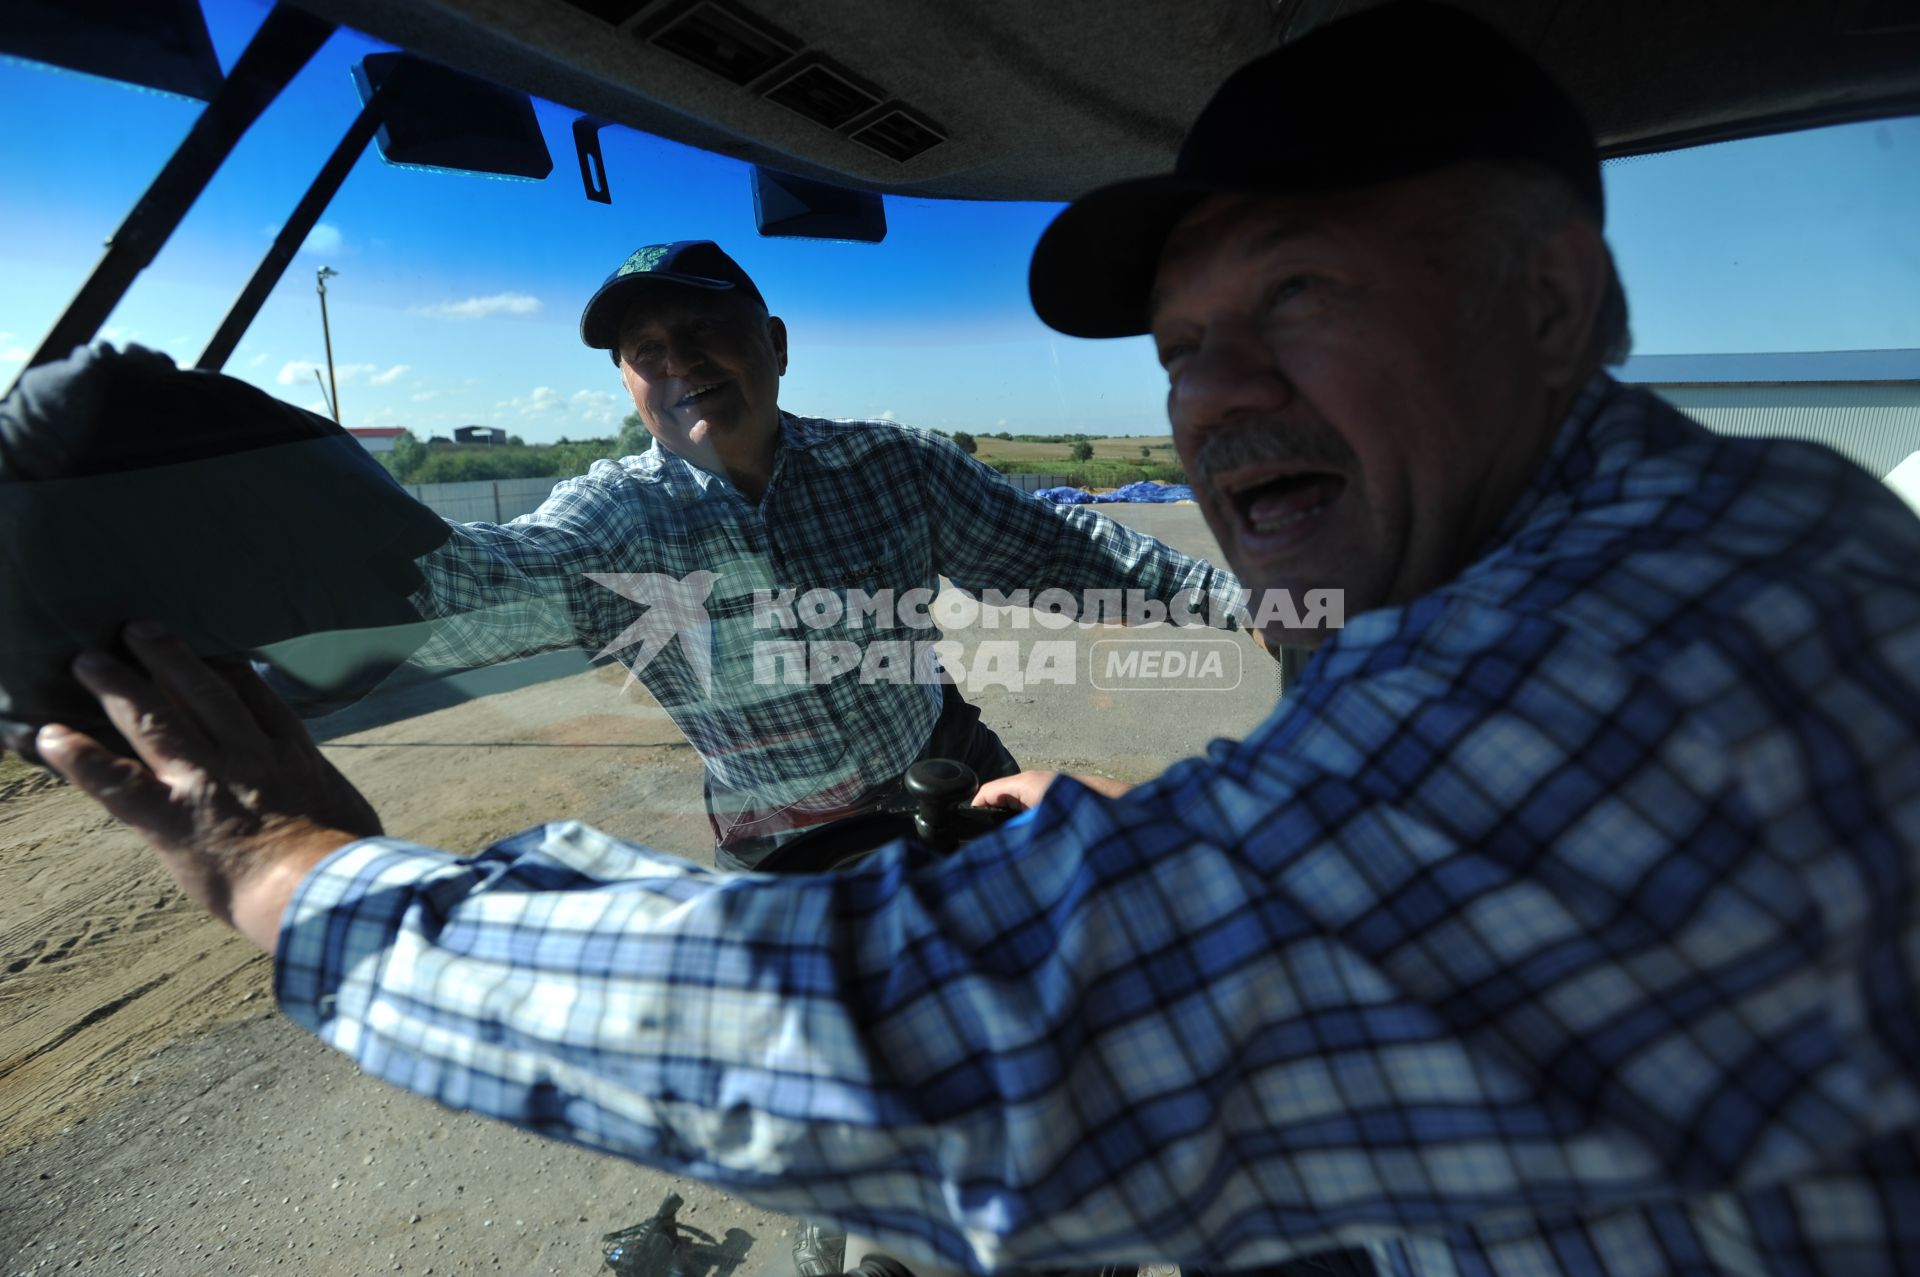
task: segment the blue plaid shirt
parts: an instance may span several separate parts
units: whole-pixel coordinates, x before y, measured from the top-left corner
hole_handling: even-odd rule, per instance
[[[566,822],[542,826],[466,859],[384,838],[352,844],[310,874],[284,920],[276,985],[285,1012],[390,1082],[448,1103],[712,1181],[772,1208],[844,1221],[901,1249],[983,1268],[1156,1258],[1226,1268],[1355,1245],[1391,1274],[1895,1273],[1920,1265],[1920,874],[1920,522],[1868,474],[1820,446],[1713,436],[1649,395],[1598,376],[1492,545],[1453,582],[1407,605],[1353,617],[1262,727],[1112,801],[1063,779],[1031,814],[946,861],[897,845],[847,876],[792,879],[714,873]]]
[[[1187,590],[1206,596],[1201,614],[1224,613],[1239,600],[1235,577],[1091,511],[1036,502],[939,435],[890,422],[821,420],[782,414],[782,442],[770,484],[757,506],[727,481],[655,446],[643,455],[595,462],[586,475],[561,482],[538,510],[507,524],[454,524],[452,539],[419,563],[427,583],[413,599],[437,630],[413,659],[429,667],[473,667],[553,649],[583,647],[636,666],[650,609],[621,578],[712,574],[705,631],[685,629],[648,656],[637,675],[697,749],[716,781],[755,800],[761,810],[835,811],[899,777],[929,739],[941,702],[930,645],[941,633],[896,606],[908,590],[934,591],[942,574],[970,590],[1134,590],[1163,602]],[[803,683],[786,681],[795,668],[771,646],[789,640],[805,644],[852,644],[861,652],[907,651],[895,682],[816,665]],[[755,599],[802,599],[812,590],[841,600],[841,616],[820,611],[769,627],[776,614]],[[850,594],[892,592],[897,604],[877,617],[845,607]]]

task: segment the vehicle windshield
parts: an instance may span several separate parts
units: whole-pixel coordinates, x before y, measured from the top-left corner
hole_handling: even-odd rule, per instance
[[[1035,319],[1025,291],[1030,250],[1059,205],[887,197],[883,243],[767,238],[757,232],[746,163],[613,125],[600,133],[611,204],[588,201],[576,172],[570,107],[534,102],[554,169],[544,181],[495,180],[389,164],[369,147],[274,289],[224,370],[278,399],[337,419],[423,503],[454,522],[506,523],[537,508],[555,484],[652,445],[608,353],[581,345],[580,310],[596,288],[642,244],[714,239],[750,274],[789,336],[780,407],[805,417],[893,422],[940,433],[1023,488],[1073,488],[1091,495],[1185,481],[1165,424],[1165,379],[1146,338],[1091,342],[1057,335]],[[1920,117],[1865,122],[1608,162],[1608,231],[1630,299],[1633,356],[1617,374],[1651,386],[1718,430],[1805,436],[1837,447],[1919,498],[1920,428]],[[311,720],[334,761],[370,795],[392,834],[463,853],[547,819],[572,818],[710,864],[715,836],[706,773],[683,725],[622,661],[558,642],[554,651],[459,673],[397,677],[366,700]],[[20,974],[0,1000],[0,1042],[62,1042],[44,1079],[0,1080],[0,1157],[100,1108],[152,1052],[265,1006],[262,969],[204,942],[207,928],[149,874],[102,889],[136,853],[83,802],[8,759],[0,790],[0,967]],[[1140,781],[1264,720],[1278,696],[1278,665],[1241,630],[1213,632],[1179,662],[1132,629],[1057,629],[1028,609],[985,609],[944,603],[942,664],[1021,766]],[[202,104],[0,58],[0,95],[15,126],[1,131],[0,385],[11,384],[82,283],[114,230],[190,128]],[[350,69],[387,45],[341,30],[261,117],[99,334],[193,364],[311,179],[359,111]],[[545,1213],[486,1207],[493,1227],[519,1212],[587,1237],[643,1218],[654,1204],[583,1169],[537,1195]],[[420,1165],[414,1126],[367,1151],[364,1210],[385,1210],[373,1188],[417,1180],[449,1222],[424,1254],[460,1255],[448,1231],[472,1225],[443,1168]],[[1219,562],[1218,547],[1193,503],[1108,501],[1093,507],[1196,558]],[[269,8],[252,0],[205,0],[204,9],[222,68],[230,68]],[[148,1008],[133,1039],[47,1029],[119,998]],[[273,1194],[263,1209],[304,1241],[311,1220]],[[73,921],[103,889],[117,920],[106,932]],[[554,1257],[521,1221],[523,1272]],[[116,946],[144,926],[165,940],[159,955]],[[927,495],[927,520],[962,517]],[[787,1222],[752,1216],[750,1230],[776,1234]],[[577,1227],[569,1190],[595,1206]],[[167,984],[157,962],[200,974]]]

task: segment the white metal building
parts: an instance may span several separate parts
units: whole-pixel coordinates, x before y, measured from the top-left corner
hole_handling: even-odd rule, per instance
[[[379,454],[392,451],[399,437],[405,432],[403,428],[395,427],[384,428],[349,428],[348,432],[356,438],[368,452]]]
[[[1788,353],[1635,356],[1616,372],[1621,380],[1645,385],[1708,427],[1728,434],[1799,437],[1829,444],[1897,487],[1920,509],[1920,349]]]

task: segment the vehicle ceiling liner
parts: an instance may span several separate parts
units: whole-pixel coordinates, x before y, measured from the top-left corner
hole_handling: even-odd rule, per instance
[[[791,173],[856,188],[968,198],[1068,199],[1100,183],[1168,168],[1186,126],[1229,71],[1266,49],[1372,0],[1052,0],[837,0],[833,4],[773,5],[770,0],[301,0],[305,7],[422,55],[604,119]],[[1584,107],[1609,155],[1745,134],[1760,128],[1815,124],[1920,110],[1920,21],[1910,0],[1461,0],[1538,55]]]

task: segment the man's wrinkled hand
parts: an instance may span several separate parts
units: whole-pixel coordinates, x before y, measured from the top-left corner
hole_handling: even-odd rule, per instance
[[[81,655],[73,670],[137,753],[137,758],[120,757],[86,736],[58,724],[41,728],[34,743],[44,762],[147,840],[188,895],[271,951],[282,911],[304,872],[341,845],[382,832],[378,818],[363,796],[322,756],[299,719],[243,661],[208,664],[160,626],[136,622],[123,635],[139,669],[98,651]]]

